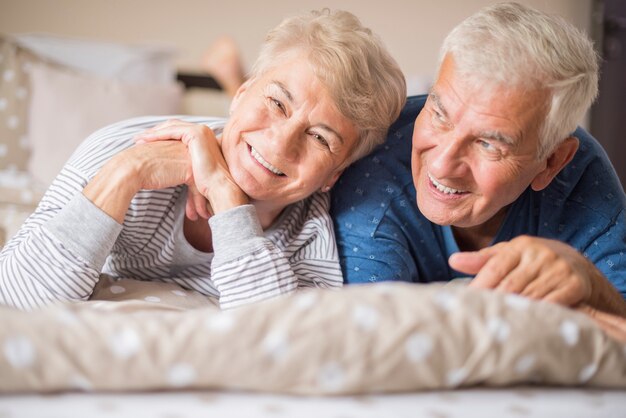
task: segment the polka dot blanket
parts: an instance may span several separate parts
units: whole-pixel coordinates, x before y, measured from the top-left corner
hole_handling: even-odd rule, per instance
[[[626,347],[603,333],[586,315],[548,303],[533,301],[513,295],[475,289],[460,285],[394,283],[346,287],[338,291],[315,289],[230,311],[221,311],[204,297],[169,284],[102,280],[92,301],[54,306],[30,312],[0,307],[0,393],[26,392],[160,390],[183,388],[214,388],[311,395],[381,393],[448,389],[471,386],[505,386],[525,383],[626,388]]]

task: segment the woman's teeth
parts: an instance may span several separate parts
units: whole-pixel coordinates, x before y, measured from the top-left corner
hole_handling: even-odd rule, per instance
[[[459,190],[448,187],[440,183],[436,180],[429,173],[428,176],[433,185],[440,191],[446,194],[459,194],[464,192],[463,190]]]
[[[280,176],[284,175],[285,174],[268,162],[251,146],[251,155],[262,165],[273,173]]]

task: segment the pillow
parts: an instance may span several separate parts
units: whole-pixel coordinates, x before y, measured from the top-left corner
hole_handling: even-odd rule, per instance
[[[35,56],[17,45],[9,38],[0,35],[0,171],[26,171],[30,152],[28,138],[26,137],[28,104],[30,87],[27,70],[31,63],[37,61]]]
[[[97,291],[98,298],[112,298],[119,301],[89,301],[46,308],[28,313],[0,306],[0,393],[41,392],[72,390],[116,391],[188,388],[221,388],[297,394],[321,395],[449,389],[479,385],[502,386],[525,383],[626,388],[626,351],[624,345],[607,337],[586,315],[551,303],[528,300],[520,296],[470,288],[462,285],[390,283],[346,287],[340,290],[314,289],[225,312],[198,298],[189,310],[175,311],[176,297],[184,305],[191,293],[158,283],[130,281],[113,282],[106,280]]]
[[[29,111],[28,134],[32,148],[32,154],[28,167],[31,174],[44,184],[49,185],[59,172],[76,147],[92,132],[106,125],[131,117],[147,115],[163,115],[180,113],[183,88],[178,84],[130,84],[116,80],[100,78],[45,64],[34,64],[30,72],[31,78],[31,97]]]
[[[13,35],[15,42],[38,56],[67,68],[71,68],[92,75],[134,83],[166,83],[175,79],[176,72],[172,62],[177,49],[162,45],[136,45],[95,40],[75,38],[50,34],[27,33]]]

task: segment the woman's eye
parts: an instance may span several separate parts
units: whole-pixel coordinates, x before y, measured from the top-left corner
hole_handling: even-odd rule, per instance
[[[326,147],[328,147],[328,143],[324,137],[318,134],[314,133],[310,134],[313,136],[315,140]]]
[[[278,100],[272,97],[269,97],[270,102],[271,100],[272,105],[278,109],[284,114],[286,114],[286,110],[283,104]]]

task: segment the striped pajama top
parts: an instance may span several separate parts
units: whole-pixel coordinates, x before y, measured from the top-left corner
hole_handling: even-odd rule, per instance
[[[81,191],[112,156],[132,146],[134,135],[165,120],[170,117],[144,117],[127,120],[104,128],[89,136],[78,148],[49,188],[35,211],[0,252],[0,303],[24,309],[32,309],[57,301],[88,300],[102,272],[112,277],[172,282],[216,299],[224,309],[289,293],[303,287],[341,287],[342,281],[327,194],[317,193],[304,200],[288,206],[268,230],[262,230],[253,205],[239,206],[209,218],[213,242],[214,253],[203,253],[192,247],[183,236],[183,224],[185,213],[186,189],[185,185],[159,190],[141,190],[133,199],[121,225],[85,198]],[[220,135],[225,119],[183,116],[178,118],[191,122],[205,124]]]

